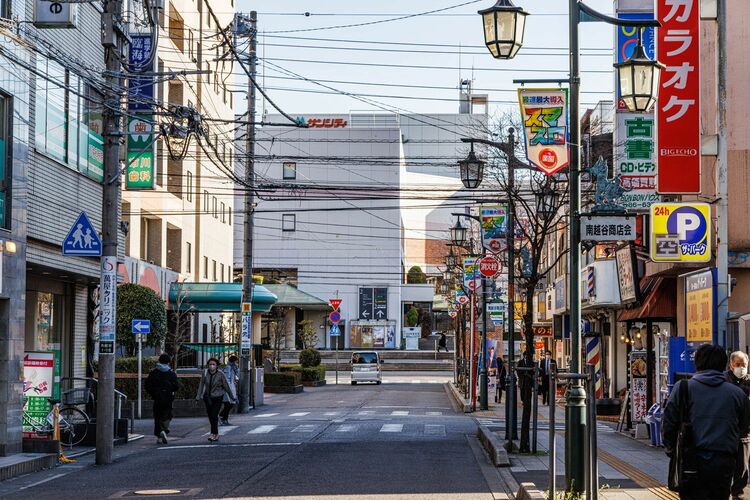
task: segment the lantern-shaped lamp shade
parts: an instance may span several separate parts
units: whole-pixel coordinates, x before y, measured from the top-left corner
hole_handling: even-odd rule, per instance
[[[443,281],[440,285],[440,293],[443,295],[447,295],[449,291],[449,284],[447,281]]]
[[[542,191],[536,194],[537,212],[538,216],[544,218],[548,217],[556,211],[558,200],[558,196],[555,190],[548,186],[546,186]]]
[[[483,167],[485,162],[477,158],[474,151],[470,151],[466,159],[459,162],[460,174],[461,181],[467,189],[476,189],[481,184],[483,176]]]
[[[456,267],[457,263],[456,255],[452,252],[452,249],[446,257],[446,266],[450,269],[452,269]]]
[[[451,239],[452,243],[457,246],[463,246],[466,241],[466,237],[467,229],[461,225],[460,220],[457,220],[455,226],[451,227],[450,231]]]
[[[522,46],[525,26],[525,17],[529,14],[520,7],[514,6],[510,0],[498,0],[496,4],[490,8],[478,11],[483,20],[485,44],[495,59],[512,59]]]
[[[660,74],[664,66],[658,62],[652,60],[647,57],[640,42],[636,47],[631,58],[623,62],[613,65],[617,70],[621,98],[630,112],[644,112],[649,110],[655,102],[658,96],[658,90],[660,83]]]
[[[442,274],[443,282],[447,282],[451,280],[452,277],[452,273],[450,269],[447,269],[442,272]]]

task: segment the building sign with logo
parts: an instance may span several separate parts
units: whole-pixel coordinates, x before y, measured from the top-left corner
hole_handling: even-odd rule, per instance
[[[44,427],[50,408],[49,398],[55,398],[59,390],[55,392],[55,352],[25,352],[23,360],[23,393],[24,401],[22,430],[25,438],[36,438],[34,427]]]
[[[308,128],[317,129],[335,129],[346,128],[348,125],[348,120],[343,117],[314,117],[310,118],[302,117],[298,117],[296,122],[304,124],[306,123]]]
[[[620,296],[622,302],[625,303],[635,301],[637,298],[638,290],[635,278],[635,266],[633,250],[630,245],[621,248],[616,251],[616,259]]]
[[[480,209],[480,215],[482,230],[482,237],[483,247],[496,254],[506,247],[507,223],[507,212],[506,207],[502,205],[496,206],[482,206]]]
[[[567,140],[568,136],[568,112],[567,108],[568,96],[567,89],[529,89],[521,88],[518,92],[525,142],[527,159],[547,175],[551,175],[568,165],[569,161]]]
[[[651,206],[651,260],[659,262],[708,262],[711,257],[711,210],[709,205],[704,203],[658,203]]]
[[[616,112],[616,119],[614,157],[615,169],[615,174],[619,174],[621,186],[627,190],[617,202],[630,211],[647,211],[653,203],[661,201],[661,197],[656,192],[657,165],[656,160],[656,129],[653,114],[648,113],[642,114],[622,112]]]
[[[557,313],[561,312],[565,310],[567,306],[566,278],[563,276],[556,279],[554,285],[554,312]]]
[[[463,263],[463,284],[466,289],[472,291],[477,290],[481,285],[481,275],[479,271],[479,259],[475,258],[464,258]]]
[[[126,189],[137,190],[154,189],[154,117],[153,113],[154,91],[154,76],[130,76],[128,84],[128,110],[132,113],[128,120],[126,181]],[[149,62],[152,52],[155,48],[150,34],[138,33],[131,35],[131,42],[129,52],[129,64],[139,70],[136,73],[153,71],[153,60]]]
[[[713,341],[715,297],[714,288],[714,273],[712,269],[707,269],[685,277],[685,319],[687,334],[687,342],[709,343]]]
[[[631,241],[635,239],[636,235],[636,221],[635,217],[629,216],[582,216],[580,220],[581,228],[581,239],[589,241]]]
[[[657,138],[658,150],[657,159],[659,167],[657,177],[657,192],[664,194],[701,193],[701,153],[700,80],[700,0],[656,0],[657,18],[661,25],[657,32],[658,61],[666,66],[662,71],[657,106]]]
[[[35,0],[34,5],[34,26],[38,28],[75,28],[76,11],[76,7],[75,3],[67,1],[63,2],[57,2],[49,0]]]

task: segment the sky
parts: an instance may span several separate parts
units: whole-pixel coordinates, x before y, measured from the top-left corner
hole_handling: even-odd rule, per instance
[[[434,14],[356,27],[337,26],[373,22],[455,6],[468,0],[382,0],[375,2],[332,0],[238,0],[238,12],[257,11],[259,24],[259,81],[279,107],[293,115],[320,113],[347,113],[351,111],[399,111],[403,113],[454,113],[458,111],[458,84],[460,79],[471,79],[476,93],[489,94],[491,114],[518,109],[515,78],[567,78],[567,51],[568,40],[567,3],[563,0],[513,0],[529,13],[523,47],[514,60],[494,60],[483,44],[481,17],[475,11],[494,5],[494,0],[482,0]],[[611,100],[614,81],[612,63],[613,28],[602,23],[585,23],[581,28],[582,107],[592,107],[598,100]],[[612,2],[590,0],[589,5],[605,13],[612,13]],[[245,89],[246,78],[238,74],[235,85]],[[236,103],[236,112],[244,112],[245,100]],[[262,103],[270,114],[275,112],[268,103]],[[355,94],[358,99],[340,93]],[[409,44],[440,44],[427,46]],[[330,28],[307,31],[313,28]]]

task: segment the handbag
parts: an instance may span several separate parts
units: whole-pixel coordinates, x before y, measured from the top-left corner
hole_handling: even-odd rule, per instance
[[[675,447],[670,457],[669,467],[668,484],[669,490],[677,492],[685,491],[692,480],[697,474],[697,455],[694,447],[692,426],[689,416],[690,398],[687,380],[681,380],[678,387],[681,405],[680,406],[680,425]]]

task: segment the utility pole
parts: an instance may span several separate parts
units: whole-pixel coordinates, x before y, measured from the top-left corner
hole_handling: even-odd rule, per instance
[[[96,464],[111,464],[114,439],[114,387],[116,323],[117,261],[121,179],[120,156],[120,144],[122,140],[122,96],[121,92],[122,84],[120,76],[122,53],[122,42],[124,38],[122,19],[122,0],[104,0],[102,18],[102,43],[105,54],[105,78],[103,121],[104,147],[104,177],[102,199],[102,247],[100,293],[100,339],[97,395],[96,436]]]
[[[514,284],[515,276],[515,208],[513,199],[515,170],[515,145],[514,128],[509,128],[509,133],[506,154],[508,161],[507,195],[508,199],[508,219],[506,233],[506,243],[508,255],[508,266],[507,275],[508,279],[507,300],[507,316],[506,320],[508,336],[508,362],[506,408],[506,436],[508,452],[513,452],[513,441],[517,436],[517,418],[515,366],[515,288]]]
[[[731,347],[727,338],[727,321],[729,306],[729,299],[728,234],[728,150],[726,132],[727,128],[726,113],[727,87],[727,0],[718,0],[717,6],[718,60],[718,94],[718,152],[716,170],[717,202],[716,206],[717,226],[717,323],[718,327],[717,338],[718,343],[726,348]],[[740,347],[731,345],[732,349],[736,349]]]
[[[245,145],[244,175],[245,189],[243,229],[243,264],[242,287],[242,303],[251,304],[251,312],[242,314],[242,333],[240,341],[241,357],[240,365],[241,369],[239,401],[238,408],[239,413],[246,413],[250,411],[251,389],[251,361],[250,350],[252,339],[252,305],[253,283],[253,245],[254,177],[255,126],[256,108],[256,95],[254,83],[257,70],[256,60],[257,48],[257,11],[251,11],[250,18],[249,62],[251,78],[248,78],[248,103]]]

